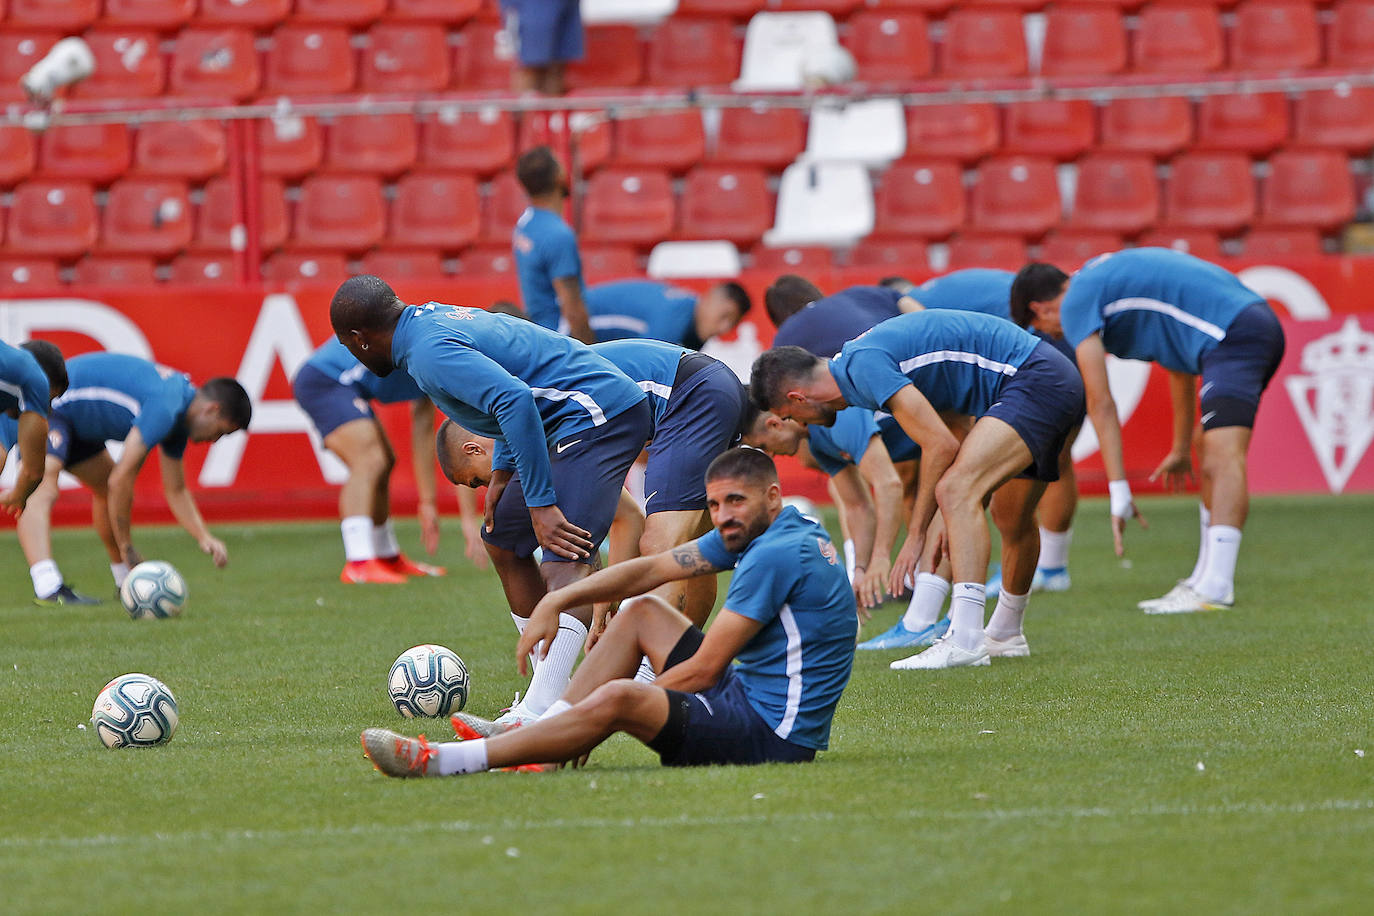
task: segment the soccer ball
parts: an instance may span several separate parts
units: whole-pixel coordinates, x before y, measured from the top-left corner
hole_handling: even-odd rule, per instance
[[[176,701],[171,692],[160,680],[144,674],[133,673],[120,676],[109,682],[97,697],[92,711],[91,724],[102,743],[108,747],[149,747],[165,743],[171,738],[178,724],[178,710]]]
[[[390,670],[388,680],[389,694],[398,711],[407,718],[424,717],[444,717],[463,708],[468,695],[469,679],[467,669],[459,656],[444,646],[425,644],[408,649],[397,658]]]
[[[187,586],[181,574],[168,563],[161,561],[145,561],[134,567],[126,577],[120,589],[120,598],[123,605],[133,619],[161,619],[180,615],[187,597]]]

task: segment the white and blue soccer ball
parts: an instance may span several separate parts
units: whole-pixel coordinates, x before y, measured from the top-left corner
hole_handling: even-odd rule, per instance
[[[176,701],[168,687],[156,678],[140,673],[131,673],[115,678],[106,685],[97,697],[92,711],[91,724],[98,738],[106,747],[149,747],[166,743],[173,735],[178,723],[178,709]]]
[[[425,644],[412,647],[400,655],[390,669],[388,680],[389,694],[398,711],[407,718],[426,717],[444,717],[465,707],[469,689],[469,675],[461,658],[450,649],[439,645]]]
[[[188,590],[184,579],[174,567],[163,561],[152,560],[140,563],[129,572],[120,589],[121,602],[131,617],[136,620],[147,619],[163,619],[180,615],[186,601]]]

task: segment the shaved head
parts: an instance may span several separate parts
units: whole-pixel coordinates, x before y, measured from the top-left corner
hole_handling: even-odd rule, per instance
[[[441,471],[450,482],[476,488],[487,485],[491,476],[491,455],[494,441],[489,438],[473,433],[450,419],[446,419],[436,432],[436,455]]]

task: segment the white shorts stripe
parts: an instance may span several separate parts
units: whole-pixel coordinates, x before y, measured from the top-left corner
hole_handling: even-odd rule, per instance
[[[1104,319],[1127,311],[1149,311],[1174,319],[1219,341],[1225,337],[1225,330],[1214,324],[1183,310],[1176,305],[1158,300],[1142,297],[1131,297],[1110,302],[1104,306],[1102,312]]]
[[[565,390],[543,387],[531,387],[531,391],[534,396],[555,401],[571,400],[581,406],[587,411],[595,426],[601,426],[607,421],[603,411],[592,397],[584,392],[573,390]]]

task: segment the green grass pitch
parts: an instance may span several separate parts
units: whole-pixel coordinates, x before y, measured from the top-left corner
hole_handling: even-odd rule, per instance
[[[897,652],[861,653],[835,723],[831,750],[812,766],[664,771],[650,752],[623,735],[603,745],[585,770],[400,782],[375,774],[357,746],[359,730],[375,724],[444,737],[445,722],[402,722],[384,692],[387,669],[400,650],[428,640],[455,648],[472,670],[471,711],[493,713],[521,686],[512,660],[513,631],[494,575],[463,567],[454,524],[442,552],[451,576],[397,588],[340,586],[338,528],[331,524],[223,527],[232,566],[218,573],[178,529],[147,529],[139,537],[144,553],[172,561],[189,579],[190,604],[180,621],[132,623],[115,602],[96,608],[35,609],[12,531],[0,537],[0,913],[460,911],[464,913],[563,912],[1179,912],[1220,913],[1357,911],[1374,894],[1374,659],[1368,578],[1374,498],[1257,499],[1242,550],[1237,610],[1159,619],[1134,610],[1191,568],[1196,545],[1196,504],[1183,498],[1146,501],[1151,530],[1129,532],[1130,568],[1112,558],[1104,502],[1083,502],[1072,555],[1073,592],[1033,598],[1026,631],[1035,655],[975,670],[895,673],[886,668]],[[182,721],[173,742],[157,750],[107,751],[82,724],[105,680],[132,670],[161,677],[178,696]],[[57,558],[76,587],[108,594],[103,552],[89,531],[59,534]],[[878,633],[901,612],[894,601],[865,630]]]

